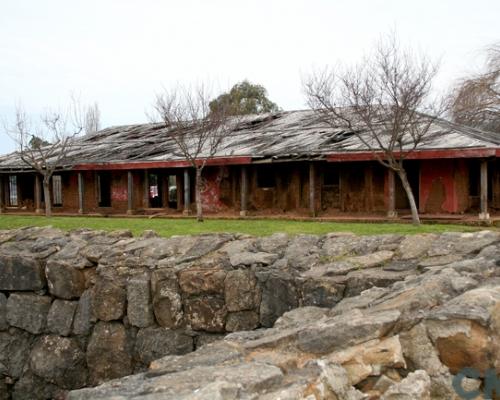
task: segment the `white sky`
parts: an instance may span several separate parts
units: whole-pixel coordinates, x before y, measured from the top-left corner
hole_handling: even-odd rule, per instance
[[[367,51],[380,34],[395,29],[403,43],[416,48],[441,61],[441,72],[438,82],[439,88],[446,89],[460,76],[479,70],[482,60],[482,48],[500,39],[500,1],[496,0],[282,0],[186,0],[182,1],[164,0],[0,0],[0,118],[12,120],[15,104],[21,102],[28,113],[35,115],[48,107],[60,107],[67,104],[71,92],[79,93],[85,102],[97,101],[101,110],[103,126],[147,122],[146,111],[150,110],[154,95],[163,87],[180,83],[187,84],[208,80],[214,81],[223,90],[244,79],[264,85],[268,91],[269,97],[285,110],[306,108],[301,86],[301,75],[316,68],[342,61],[354,61]],[[0,154],[13,150],[15,145],[0,127]]]

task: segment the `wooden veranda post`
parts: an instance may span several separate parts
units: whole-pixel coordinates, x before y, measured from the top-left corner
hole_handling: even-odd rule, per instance
[[[143,199],[143,208],[149,208],[149,174],[148,170],[144,170],[144,174]]]
[[[479,220],[489,220],[490,216],[488,212],[488,164],[487,160],[482,160],[480,167],[480,209]]]
[[[79,206],[78,213],[83,215],[84,211],[84,183],[83,176],[82,172],[78,172],[78,194]]]
[[[388,169],[388,206],[387,217],[390,218],[396,218],[397,216],[395,201],[395,174],[393,170],[392,169]]]
[[[246,166],[242,166],[241,171],[241,197],[240,212],[240,216],[244,217],[247,216],[248,204],[248,175],[247,168]]]
[[[127,214],[132,214],[133,212],[133,176],[132,171],[128,171],[127,176],[127,181],[128,183],[127,187],[128,203],[127,210]]]
[[[184,171],[184,201],[184,207],[183,214],[185,215],[189,215],[190,213],[190,204],[191,200],[190,199],[190,181],[189,170],[187,167]]]
[[[0,213],[3,213],[5,208],[5,201],[4,184],[4,180],[3,175],[0,175]]]
[[[309,200],[310,216],[312,217],[316,217],[315,197],[316,189],[315,169],[315,165],[311,162],[309,165]]]
[[[43,211],[41,205],[41,176],[37,173],[35,176],[34,190],[35,206],[35,212],[40,215]]]

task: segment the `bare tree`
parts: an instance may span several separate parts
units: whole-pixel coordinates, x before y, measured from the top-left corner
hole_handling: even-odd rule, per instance
[[[86,134],[93,133],[99,131],[101,126],[100,121],[101,113],[98,105],[95,101],[95,103],[87,107],[85,113],[84,130]]]
[[[164,123],[168,135],[176,144],[185,159],[189,162],[196,172],[195,189],[197,220],[203,222],[203,215],[201,194],[203,189],[203,181],[202,172],[208,161],[214,157],[224,140],[231,132],[237,117],[229,117],[228,107],[220,107],[216,110],[211,110],[209,106],[212,97],[206,85],[200,84],[193,89],[181,86],[171,90],[166,90],[161,94],[157,95],[154,105],[154,114]]]
[[[486,68],[483,72],[462,80],[459,83],[454,89],[451,96],[452,100],[451,113],[454,121],[471,126],[485,129],[500,133],[500,41],[491,46],[487,52]]]
[[[7,127],[7,131],[16,143],[18,148],[18,153],[22,161],[43,177],[43,190],[45,202],[45,215],[50,218],[52,211],[50,186],[51,178],[56,170],[70,167],[69,153],[74,137],[82,131],[83,127],[76,109],[73,105],[67,114],[53,111],[47,111],[36,124],[32,123],[22,107],[17,106],[15,122],[12,127]]]
[[[309,106],[317,112],[324,121],[336,129],[350,132],[368,149],[381,164],[395,172],[399,177],[408,199],[414,224],[420,223],[416,202],[403,163],[406,157],[429,137],[431,125],[445,111],[445,101],[431,98],[432,82],[438,70],[437,65],[432,63],[426,57],[401,48],[394,33],[379,40],[372,53],[365,57],[359,64],[348,67],[328,68],[319,73],[313,73],[304,80],[304,89]]]

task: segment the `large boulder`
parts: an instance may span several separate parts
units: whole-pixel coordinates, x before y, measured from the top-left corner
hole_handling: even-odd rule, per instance
[[[95,320],[92,313],[92,297],[91,290],[86,290],[79,299],[77,307],[75,313],[73,323],[73,334],[78,335],[86,335],[90,334],[90,331]]]
[[[92,293],[92,308],[94,317],[102,321],[120,320],[125,314],[127,294],[125,289],[123,286],[111,279],[104,278],[97,281]]]
[[[46,281],[44,273],[43,266],[39,260],[33,258],[18,256],[0,255],[0,290],[13,291],[35,291],[42,290],[46,285]]]
[[[179,272],[179,284],[182,292],[188,295],[215,294],[223,294],[224,290],[224,280],[226,276],[226,272],[219,268],[189,268]]]
[[[184,316],[178,280],[174,271],[166,268],[155,271],[152,275],[151,282],[153,298],[153,308],[154,314],[159,325],[163,327],[174,328],[180,327],[183,324]]]
[[[226,321],[227,309],[223,299],[211,296],[203,296],[201,297],[186,299],[184,305],[186,316],[193,330],[203,330],[209,332],[224,332]]]
[[[149,276],[138,276],[140,277],[135,277],[130,280],[127,285],[127,316],[130,324],[140,328],[148,327],[154,323],[154,318],[151,294],[150,281]]]
[[[68,336],[71,332],[73,321],[74,316],[79,302],[74,301],[60,300],[56,298],[52,304],[48,314],[47,321],[47,329],[49,332],[63,336]]]
[[[233,312],[257,309],[260,303],[260,290],[257,285],[257,279],[252,271],[244,270],[236,270],[228,272],[224,283],[225,287],[225,300],[228,311]]]
[[[7,299],[3,293],[0,293],[0,331],[6,330],[8,328],[7,319]]]
[[[113,379],[125,376],[131,374],[132,370],[132,357],[131,346],[125,328],[121,323],[115,322],[98,322],[95,326],[90,339],[87,349],[87,363],[89,371],[89,383],[95,385]]]
[[[291,277],[283,276],[279,274],[261,274],[260,278],[263,282],[261,283],[262,291],[262,295],[260,307],[260,322],[262,326],[269,327],[282,315],[286,312],[298,306],[298,292],[293,279]]]
[[[65,263],[61,263],[56,260],[48,260],[45,270],[48,282],[49,291],[53,295],[60,298],[69,300],[78,298],[81,296],[85,289],[86,284],[85,275],[83,271]]]
[[[47,317],[51,304],[52,299],[47,296],[40,296],[35,294],[25,293],[12,293],[9,297],[7,303],[7,320],[9,325],[23,329],[31,333],[36,334],[42,333],[46,327]]]
[[[430,400],[430,379],[427,373],[423,370],[418,370],[411,373],[404,379],[400,382],[390,387],[381,398],[381,400]]]
[[[167,328],[159,327],[150,327],[148,328],[140,329],[137,335],[135,345],[135,357],[138,361],[147,366],[153,361],[158,359],[167,355],[181,355],[193,351],[193,337],[180,331],[171,330]]]
[[[80,388],[86,385],[88,373],[86,367],[85,353],[84,353],[75,339],[51,335],[41,337],[34,346],[30,358],[30,366],[33,373],[49,382],[66,389],[75,389]]]
[[[0,332],[0,364],[1,374],[14,378],[19,378],[25,370],[26,365],[28,361],[34,336],[25,331],[15,328],[10,328],[8,331]]]

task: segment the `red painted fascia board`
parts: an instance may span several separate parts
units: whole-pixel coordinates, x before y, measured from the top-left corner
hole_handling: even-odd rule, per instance
[[[192,166],[190,162],[183,160],[177,161],[155,161],[133,162],[117,162],[80,164],[73,167],[73,170],[129,170],[144,169],[167,168],[183,168]],[[245,164],[250,164],[252,159],[249,157],[221,157],[207,160],[206,166],[240,165]]]
[[[499,156],[500,152],[500,149],[492,149],[478,148],[476,149],[430,150],[414,151],[408,154],[405,158],[408,159],[432,159],[467,158],[478,158]],[[330,154],[326,156],[327,161],[331,162],[354,161],[361,161],[376,160],[377,155],[382,156],[383,153],[363,152],[347,153]],[[396,157],[399,153],[395,153]]]

